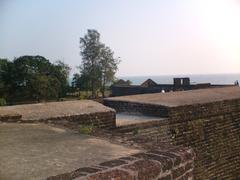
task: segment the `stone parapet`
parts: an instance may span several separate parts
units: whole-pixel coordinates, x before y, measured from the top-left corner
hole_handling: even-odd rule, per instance
[[[97,165],[91,167],[81,168],[68,173],[63,174],[54,176],[48,178],[48,180],[69,180],[73,179],[84,180],[86,179],[91,180],[110,180],[114,179],[125,180],[143,180],[141,179],[150,180],[156,180],[189,179],[193,179],[193,174],[195,154],[191,148],[177,147],[179,148],[174,147],[166,150],[154,150],[140,153],[132,155],[133,156],[124,157],[114,160],[101,163]]]
[[[105,105],[114,109],[118,112],[124,112],[137,113],[141,113],[145,115],[155,116],[162,117],[168,117],[169,108],[165,106],[158,105],[145,103],[131,102],[125,101],[121,101],[109,99],[104,99],[104,105]]]

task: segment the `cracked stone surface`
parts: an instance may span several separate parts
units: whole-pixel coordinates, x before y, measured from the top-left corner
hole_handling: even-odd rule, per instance
[[[173,107],[187,105],[198,104],[209,103],[213,102],[226,100],[239,99],[240,97],[240,87],[225,87],[223,88],[217,88],[203,89],[195,90],[183,91],[164,93],[143,94],[139,95],[123,96],[118,97],[106,98],[106,100],[117,101],[131,102],[138,103],[143,103]]]
[[[0,112],[5,112],[6,115],[8,111],[8,115],[14,114],[18,114],[22,115],[22,120],[37,120],[46,119],[50,118],[67,116],[83,114],[88,114],[98,112],[104,112],[113,111],[112,109],[105,106],[97,102],[89,100],[76,100],[74,101],[52,102],[44,103],[32,104],[20,105],[10,106],[0,107]]]
[[[0,179],[6,179],[10,180],[21,179],[27,180],[28,179],[44,179],[50,176],[63,173],[74,170],[81,167],[85,167],[101,163],[102,162],[140,152],[139,150],[111,143],[105,140],[91,136],[79,134],[70,130],[51,126],[44,124],[29,124],[7,123],[0,123],[0,155],[1,159],[0,164]]]

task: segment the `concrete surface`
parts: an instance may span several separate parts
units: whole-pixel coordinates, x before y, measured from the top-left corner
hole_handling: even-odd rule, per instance
[[[0,113],[1,111],[8,112],[14,112],[14,113],[22,115],[22,120],[39,120],[57,117],[68,116],[82,114],[88,114],[96,112],[104,112],[113,110],[107,107],[106,107],[101,104],[94,101],[86,100],[81,100],[77,101],[78,100],[74,101],[53,102],[44,103],[32,104],[21,105],[11,106],[0,107]]]
[[[86,135],[81,135],[72,131],[54,127],[43,124],[25,124],[9,123],[11,124],[0,123],[0,130],[0,180],[17,180],[40,179],[45,179],[46,177],[74,170],[78,168],[98,164],[105,161],[125,156],[139,152],[139,150],[133,149],[110,143],[110,142]]]
[[[203,89],[197,90],[183,91],[164,93],[142,94],[143,95],[122,96],[118,97],[106,98],[106,100],[120,101],[131,102],[141,103],[154,104],[166,106],[171,107],[173,107],[185,105],[198,104],[207,103],[226,100],[236,99],[240,99],[240,87],[228,87],[224,88],[217,88]]]
[[[164,118],[156,117],[152,116],[148,116],[138,113],[140,114],[133,114],[125,113],[121,112],[123,113],[117,113],[116,116],[116,125],[119,126],[123,126],[142,123],[148,122],[159,121],[166,119]]]

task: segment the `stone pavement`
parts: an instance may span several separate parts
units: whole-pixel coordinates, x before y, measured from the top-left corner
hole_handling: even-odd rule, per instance
[[[165,93],[160,93],[146,94],[127,96],[114,97],[110,98],[106,98],[105,100],[110,101],[119,101],[139,103],[159,105],[171,107],[181,106],[195,104],[211,103],[212,102],[236,99],[240,98],[240,87],[225,87],[223,88],[216,88],[204,89],[185,91],[180,91]]]
[[[133,148],[125,147],[121,145],[114,144],[102,139],[86,135],[82,135],[72,131],[43,124],[30,124],[8,123],[0,123],[0,180],[11,180],[44,179],[47,177],[77,169],[77,168],[95,165],[105,161],[133,154],[140,151]]]

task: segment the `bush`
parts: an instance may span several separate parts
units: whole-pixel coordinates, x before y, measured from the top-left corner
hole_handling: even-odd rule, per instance
[[[79,101],[80,100],[88,99],[88,96],[83,94],[82,93],[79,97]]]
[[[94,129],[94,126],[92,125],[81,125],[79,129],[79,132],[82,134],[88,134],[88,135],[93,133]]]
[[[6,105],[6,100],[4,98],[0,98],[0,106],[2,106]]]

